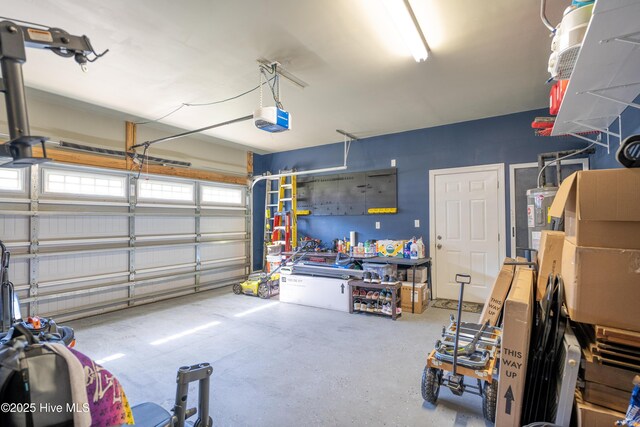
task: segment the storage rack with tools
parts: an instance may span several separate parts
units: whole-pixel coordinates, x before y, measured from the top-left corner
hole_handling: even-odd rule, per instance
[[[400,298],[401,282],[387,283],[376,283],[366,282],[362,280],[351,280],[349,283],[349,313],[369,313],[389,317],[394,320],[402,314],[398,312]],[[374,299],[372,295],[376,293],[381,294],[381,291],[387,294],[389,290],[392,298],[389,301],[378,298]],[[379,310],[373,309],[374,303],[378,307],[387,303],[390,303],[390,312],[383,312],[380,308]],[[353,305],[357,301],[367,304],[365,309],[355,310]],[[373,311],[370,311],[366,309],[370,305]],[[359,294],[357,297],[353,295],[357,291]]]

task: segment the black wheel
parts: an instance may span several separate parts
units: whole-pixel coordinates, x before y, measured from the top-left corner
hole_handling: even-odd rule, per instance
[[[241,284],[234,284],[232,289],[233,289],[234,294],[238,295],[242,294],[242,288]]]
[[[484,384],[483,390],[482,401],[483,415],[486,420],[491,422],[495,422],[496,410],[497,399],[498,393],[498,382],[494,380],[490,383],[486,382]]]
[[[440,386],[440,379],[442,376],[442,371],[438,369],[434,368],[425,367],[423,372],[421,388],[422,394],[423,399],[429,403],[435,404],[438,398]]]
[[[270,285],[267,283],[263,283],[259,285],[258,290],[258,295],[260,298],[267,299],[269,298],[271,294],[270,289]]]

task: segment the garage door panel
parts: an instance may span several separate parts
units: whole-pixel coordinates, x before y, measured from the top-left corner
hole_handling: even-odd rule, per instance
[[[44,216],[40,218],[40,235],[42,240],[51,239],[65,239],[80,238],[103,237],[124,237],[128,236],[128,218],[125,216],[92,216],[67,215],[63,216]]]
[[[173,290],[179,290],[182,288],[195,287],[195,280],[194,276],[189,278],[173,279],[169,279],[161,280],[155,283],[142,284],[136,286],[136,295],[139,296],[160,293]]]
[[[221,284],[228,283],[231,278],[241,277],[245,274],[243,268],[237,268],[239,269],[228,270],[221,272],[212,271],[208,272],[203,272],[201,275],[201,285],[207,285],[219,283]]]
[[[39,262],[39,268],[40,282],[53,281],[75,278],[86,277],[117,272],[128,271],[128,251],[119,251],[107,253],[96,253],[65,255],[59,255],[42,257]]]
[[[195,246],[186,246],[184,247],[166,247],[140,248],[136,250],[136,269],[142,269],[160,267],[195,262]]]
[[[8,215],[2,215],[0,218],[0,233],[2,241],[6,244],[10,242],[20,242],[29,241],[30,221],[30,216]]]
[[[156,217],[152,216],[144,216],[135,218],[136,234],[142,236],[157,235],[180,234],[193,234],[195,231],[195,218],[191,217],[177,216],[160,216]]]
[[[215,245],[204,245],[201,249],[201,260],[205,261],[228,258],[236,257],[245,256],[245,242],[236,242],[235,243]]]
[[[40,315],[45,316],[57,313],[64,313],[87,309],[93,306],[103,305],[107,301],[113,301],[125,299],[128,295],[127,288],[117,289],[100,292],[84,296],[80,298],[72,296],[58,298],[54,300],[47,300],[38,302],[38,311]]]
[[[53,178],[47,179],[46,171],[33,175],[41,178],[34,188],[41,200],[34,205],[39,215],[0,215],[0,239],[9,244],[12,255],[10,277],[24,306],[34,308],[34,313],[23,312],[27,315],[35,314],[63,319],[79,318],[128,306],[128,301],[138,304],[196,292],[196,252],[195,236],[198,230],[202,236],[199,247],[202,272],[200,284],[229,282],[229,277],[246,275],[246,268],[234,266],[247,264],[247,241],[235,242],[234,239],[249,239],[245,206],[218,205],[225,200],[203,200],[200,217],[196,217],[197,207],[193,200],[200,200],[202,186],[213,185],[192,180],[163,177],[157,179],[168,182],[180,182],[192,186],[194,198],[189,201],[163,199],[161,194],[155,199],[146,199],[138,194],[138,185],[126,186],[126,192],[115,197],[89,193],[91,188],[98,189],[97,176],[108,175],[126,184],[126,173],[96,168],[56,165],[56,169],[66,169],[65,177],[94,180],[82,195],[65,191],[66,186],[52,188]],[[5,195],[0,210],[9,211],[28,211],[30,185],[24,184],[22,194]],[[29,301],[30,279],[39,287],[34,301]],[[129,215],[129,191],[132,201],[137,200],[133,216]],[[130,279],[134,279],[135,287],[132,294],[146,299],[131,299]],[[37,259],[21,257],[34,250],[38,253]],[[29,247],[32,232],[39,246]],[[133,248],[127,247],[130,237],[135,239]],[[130,227],[136,235],[130,236]],[[130,267],[135,274],[130,277]],[[223,243],[211,243],[220,239]],[[225,196],[219,192],[216,197]]]
[[[12,261],[9,271],[9,279],[15,286],[28,285],[29,283],[29,263],[28,259],[20,259]]]
[[[201,217],[201,232],[204,233],[227,232],[244,232],[245,228],[246,222],[244,217]]]

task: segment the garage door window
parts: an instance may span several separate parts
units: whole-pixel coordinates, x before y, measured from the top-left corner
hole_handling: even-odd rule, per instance
[[[202,185],[201,187],[202,191],[201,198],[203,204],[218,204],[241,205],[243,197],[243,190],[239,188],[234,188],[219,186]]]
[[[11,170],[13,169],[0,169],[0,191],[20,192],[24,190],[24,176],[21,169]]]
[[[87,196],[101,196],[123,198],[126,196],[126,177],[111,175],[52,169],[44,169],[44,193],[65,194],[73,194]]]
[[[143,180],[139,182],[138,191],[138,197],[142,199],[162,200],[171,201],[194,201],[194,184],[190,183],[176,182],[160,180]]]

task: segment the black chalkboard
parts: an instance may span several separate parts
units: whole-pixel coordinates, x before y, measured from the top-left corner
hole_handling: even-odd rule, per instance
[[[314,176],[300,176],[297,181],[297,210],[309,210],[312,215],[361,215],[368,214],[370,209],[397,209],[397,172],[396,168],[380,170],[345,174]]]

